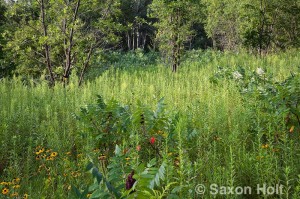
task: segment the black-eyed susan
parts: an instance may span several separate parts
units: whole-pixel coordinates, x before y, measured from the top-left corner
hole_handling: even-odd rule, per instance
[[[52,152],[50,156],[51,157],[55,157],[59,154],[56,152]]]
[[[23,199],[28,199],[28,194],[24,194],[23,197]]]
[[[15,185],[14,184],[13,189],[19,189],[20,187],[20,185]]]
[[[2,186],[8,185],[8,183],[4,181],[0,183],[0,185],[4,185]]]
[[[9,194],[9,189],[7,188],[3,188],[2,190],[2,194],[5,195]]]
[[[54,160],[54,157],[49,156],[45,159],[48,161],[50,161]]]
[[[12,180],[12,184],[18,184],[20,182],[20,178],[15,178]]]
[[[15,198],[19,196],[19,195],[16,191],[14,194],[13,192],[10,196],[11,198]]]
[[[36,155],[38,155],[44,152],[45,150],[45,148],[42,148],[35,152]]]

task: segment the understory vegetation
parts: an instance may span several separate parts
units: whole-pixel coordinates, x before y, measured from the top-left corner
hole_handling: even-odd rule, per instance
[[[86,74],[87,80],[79,88],[77,76],[73,75],[68,84],[58,83],[51,88],[43,75],[40,79],[26,77],[1,78],[0,83],[0,182],[1,198],[151,198],[300,198],[300,72],[300,52],[293,50],[260,57],[243,53],[208,51],[189,51],[182,60],[178,73],[172,73],[156,54],[112,54],[104,69],[93,68]],[[249,186],[255,190],[257,184],[264,185],[283,185],[282,194],[270,194],[233,195],[210,194],[209,188],[211,184],[230,187]],[[202,195],[195,188],[202,183],[207,189]]]

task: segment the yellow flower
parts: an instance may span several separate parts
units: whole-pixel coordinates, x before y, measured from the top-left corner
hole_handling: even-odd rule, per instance
[[[50,156],[51,157],[55,157],[59,154],[56,152],[52,152]]]
[[[15,189],[19,189],[20,187],[20,185],[14,185],[13,188]]]
[[[23,199],[28,199],[28,194],[24,194],[23,197]]]
[[[90,198],[91,194],[87,194],[87,196],[85,197]]]
[[[18,197],[18,193],[16,192],[12,194],[9,196],[13,198],[14,197]]]
[[[295,126],[292,126],[289,131],[291,133],[293,133]]]
[[[50,161],[55,160],[53,159],[55,158],[50,156],[45,159],[48,161]]]
[[[3,186],[8,185],[8,183],[3,181],[3,182],[0,183],[0,185],[5,185]]]
[[[269,148],[269,145],[268,144],[264,144],[263,143],[262,148],[265,149]]]
[[[3,188],[2,190],[2,194],[5,195],[9,194],[9,189],[7,188]]]
[[[50,149],[46,150],[46,153],[50,153],[52,150],[53,149]]]
[[[18,184],[20,182],[20,178],[16,178],[14,179],[13,179],[12,183],[14,184]]]
[[[127,161],[129,161],[131,159],[128,157],[124,159]]]
[[[66,155],[71,155],[71,152],[66,152]]]

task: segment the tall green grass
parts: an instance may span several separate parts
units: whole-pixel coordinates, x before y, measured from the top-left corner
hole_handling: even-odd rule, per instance
[[[148,105],[154,109],[159,99],[163,97],[171,114],[180,113],[180,120],[177,129],[179,147],[172,149],[181,163],[178,168],[174,167],[171,173],[180,173],[180,183],[184,187],[180,196],[190,198],[200,198],[194,191],[194,187],[201,183],[207,185],[214,183],[221,185],[244,185],[268,182],[273,183],[287,183],[293,180],[295,186],[300,169],[297,159],[299,150],[289,151],[290,147],[299,146],[291,142],[282,143],[287,146],[279,154],[269,153],[261,147],[263,134],[273,134],[273,129],[271,125],[267,132],[261,132],[259,126],[264,116],[258,108],[254,114],[255,99],[250,103],[244,99],[233,82],[225,80],[218,85],[211,83],[210,78],[215,72],[218,66],[236,69],[241,66],[247,70],[254,71],[259,67],[264,68],[269,74],[273,74],[275,80],[282,81],[300,66],[300,52],[294,51],[260,58],[246,54],[222,53],[209,51],[205,52],[189,52],[176,75],[162,64],[119,68],[115,67],[108,69],[100,76],[91,81],[87,81],[82,87],[77,87],[77,79],[72,77],[70,84],[65,88],[58,83],[54,88],[49,88],[44,80],[28,80],[24,82],[21,78],[5,79],[0,80],[0,141],[1,145],[0,158],[0,181],[7,181],[16,177],[21,177],[21,188],[19,193],[28,193],[31,198],[66,198],[71,197],[68,187],[71,183],[77,184],[90,181],[83,175],[72,180],[65,177],[57,177],[55,184],[45,186],[47,177],[35,173],[40,165],[35,159],[35,147],[40,146],[53,149],[59,153],[60,157],[53,167],[57,170],[62,170],[66,169],[65,153],[77,147],[77,151],[85,153],[84,148],[90,149],[89,142],[80,136],[81,126],[76,119],[76,115],[85,104],[95,103],[96,95],[100,94],[105,100],[114,99],[123,104],[127,104],[134,108],[138,101]],[[86,159],[82,158],[81,162],[69,163],[76,170],[83,170]],[[252,124],[248,121],[256,121],[257,134],[253,135],[249,130]],[[289,190],[285,190],[286,195],[282,198],[294,198],[288,195]],[[197,129],[196,133],[192,135],[190,128]],[[207,194],[203,198],[213,197]],[[266,196],[256,196],[263,198],[270,198]]]

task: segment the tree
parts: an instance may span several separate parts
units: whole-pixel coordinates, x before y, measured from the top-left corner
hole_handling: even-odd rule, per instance
[[[5,17],[6,7],[5,7],[3,2],[1,0],[0,2],[0,59],[3,59],[3,51],[4,39],[2,35],[5,23]]]
[[[138,48],[145,49],[147,48],[147,44],[149,44],[154,32],[154,28],[149,24],[153,21],[147,15],[148,10],[148,6],[152,3],[152,0],[121,0],[121,9],[122,13],[121,22],[124,25],[123,40],[125,44],[124,47],[128,50],[134,50]]]
[[[176,72],[178,67],[180,63],[181,56],[184,50],[184,46],[185,42],[189,41],[194,34],[192,30],[193,24],[201,20],[201,12],[199,1],[195,1],[187,0],[184,1],[180,0],[153,0],[152,4],[150,7],[151,11],[150,16],[157,19],[157,23],[153,23],[157,30],[156,35],[156,40],[158,43],[160,51],[167,57],[171,59],[172,71]]]
[[[205,5],[206,14],[206,18],[205,29],[209,37],[212,39],[214,48],[224,50],[237,50],[241,45],[241,39],[239,30],[240,20],[240,7],[243,1],[226,0],[203,0]]]
[[[11,6],[9,12],[10,25],[17,28],[6,33],[10,38],[10,42],[7,43],[6,48],[12,52],[14,60],[18,66],[17,71],[20,74],[29,74],[38,76],[42,74],[44,69],[48,70],[49,79],[52,85],[56,81],[61,79],[66,84],[74,68],[81,76],[79,84],[81,84],[85,73],[88,67],[92,56],[97,49],[111,48],[111,46],[117,43],[118,38],[115,34],[121,26],[117,23],[120,5],[118,1],[108,0],[87,0],[83,1],[79,0],[40,0],[29,3],[26,1],[19,1]]]

